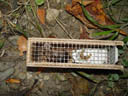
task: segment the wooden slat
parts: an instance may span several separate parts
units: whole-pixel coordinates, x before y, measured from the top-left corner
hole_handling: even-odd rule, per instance
[[[62,43],[75,44],[81,44],[94,45],[106,45],[110,46],[108,45],[118,46],[122,46],[125,44],[121,41],[117,41],[105,40],[93,40],[83,39],[85,40],[77,39],[61,39],[57,38],[59,39],[55,38],[29,38],[29,41],[32,42],[38,41],[47,42],[57,42]]]
[[[46,63],[42,62],[44,63],[28,63],[27,66],[32,67],[47,67],[60,68],[75,68],[88,69],[104,69],[117,70],[124,70],[124,67],[122,65],[118,65],[104,64],[79,64],[67,63],[69,64],[65,63],[60,63],[62,64],[56,63],[50,63],[44,62]]]

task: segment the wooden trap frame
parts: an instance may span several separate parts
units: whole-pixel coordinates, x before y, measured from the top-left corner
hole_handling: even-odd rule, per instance
[[[122,65],[118,65],[116,64],[118,61],[118,50],[117,46],[123,46],[123,42],[121,41],[117,41],[99,40],[88,40],[70,39],[65,39],[47,38],[29,38],[28,41],[27,60],[27,66],[30,67],[45,67],[64,68],[79,68],[98,69],[104,69],[119,70],[123,70],[123,66]]]

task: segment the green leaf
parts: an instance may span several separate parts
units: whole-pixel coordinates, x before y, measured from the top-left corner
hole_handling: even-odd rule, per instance
[[[128,36],[126,36],[123,40],[125,43],[128,42]]]
[[[2,28],[3,24],[2,25],[2,20],[0,18],[0,30]]]
[[[35,0],[35,1],[37,5],[41,5],[44,4],[45,0]]]
[[[111,81],[118,81],[119,79],[119,75],[117,74],[111,74],[108,76],[108,80]]]
[[[8,1],[6,0],[0,0],[0,2],[5,3],[3,4],[9,5]]]
[[[113,40],[118,36],[119,32],[116,32],[116,34],[115,32],[113,36],[109,38],[109,40]]]
[[[128,76],[128,72],[124,72],[124,74],[119,76],[121,77],[119,78],[126,78],[127,80]]]
[[[26,7],[27,11],[30,12],[32,11],[32,9],[30,5],[29,5],[27,6]]]
[[[5,41],[4,40],[0,40],[0,50],[4,45]]]
[[[119,75],[117,74],[113,74],[113,77],[114,81],[118,81],[119,79]]]
[[[4,2],[6,0],[0,0],[0,2]]]
[[[108,87],[113,88],[115,83],[112,81],[108,81]]]
[[[124,22],[128,22],[128,18],[123,18],[122,21]]]
[[[122,0],[112,0],[111,3],[111,5],[113,5],[121,1]]]
[[[109,10],[110,11],[106,10],[107,12],[107,14],[114,23],[121,24],[121,22],[115,19],[113,15],[109,14],[112,12]]]
[[[121,25],[102,25],[100,24],[94,19],[93,18],[86,9],[83,4],[83,0],[82,1],[82,6],[81,6],[85,17],[95,25],[96,25],[101,28],[114,29],[121,27],[119,26]]]
[[[104,26],[102,28],[114,29],[119,28],[122,26],[115,24],[117,25],[103,25],[105,26],[101,25]]]
[[[71,72],[71,75],[75,77],[79,76],[74,72]]]
[[[119,55],[124,53],[125,51],[123,49],[119,49],[118,53],[119,51]]]
[[[116,30],[108,30],[110,31],[105,31],[93,33],[92,35],[95,36],[107,35],[115,31]]]
[[[122,60],[122,64],[126,67],[128,67],[128,60],[124,59]]]
[[[21,34],[25,36],[27,39],[28,37],[28,33],[22,29],[20,25],[17,24],[15,29]]]

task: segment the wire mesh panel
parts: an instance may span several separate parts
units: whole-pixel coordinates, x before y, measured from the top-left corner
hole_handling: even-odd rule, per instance
[[[118,69],[122,70],[123,68],[124,67],[120,65],[116,65],[116,63],[118,60],[118,51],[117,46],[122,45],[123,45],[123,42],[119,41],[111,41],[93,40],[85,40],[67,39],[59,39],[41,38],[29,38],[28,43],[27,62],[27,66],[38,67],[51,67],[70,68],[83,68],[106,69]]]

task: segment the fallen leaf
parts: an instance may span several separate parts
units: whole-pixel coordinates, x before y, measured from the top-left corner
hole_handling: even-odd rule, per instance
[[[74,6],[73,6],[69,4],[67,4],[65,10],[66,8],[66,12],[67,11],[71,14],[75,16],[83,14],[82,13],[82,9],[80,5],[78,4]]]
[[[15,83],[19,84],[20,82],[20,80],[14,79],[10,79],[12,78],[6,80],[7,83]]]
[[[99,24],[106,25],[106,23],[105,16],[103,15],[100,15],[96,16],[96,17]]]
[[[128,36],[126,36],[123,40],[123,42],[127,43],[128,41]]]
[[[3,48],[5,41],[6,40],[0,40],[0,49]]]
[[[39,19],[42,24],[45,24],[45,9],[39,8],[37,10],[37,15]]]
[[[100,24],[105,25],[111,25],[115,23],[111,21],[113,20],[110,20],[104,11],[103,8],[102,4],[100,0],[94,0],[94,2],[93,2],[88,6],[86,6],[87,11],[91,14],[94,19]]]
[[[116,31],[123,35],[128,36],[128,33],[120,29],[117,29]]]
[[[87,19],[95,25],[101,28],[111,29],[109,30],[113,29],[121,27],[119,26],[121,25],[116,24],[108,25],[103,25],[98,23],[97,20],[94,19],[91,15],[86,9],[84,6],[83,4],[82,7],[83,12]]]
[[[69,81],[72,85],[72,92],[73,96],[80,96],[80,94],[85,94],[83,95],[87,96],[90,91],[89,89],[89,85],[87,84],[89,84],[88,80],[81,78],[77,79],[79,78],[70,78]]]
[[[57,37],[53,34],[51,34],[47,37],[50,38],[55,38]]]
[[[89,36],[89,34],[88,33],[84,27],[80,26],[80,39],[90,39]]]
[[[19,51],[20,51],[20,56],[23,56],[23,52],[27,51],[27,40],[24,36],[20,36],[17,42]]]
[[[81,7],[79,3],[81,3],[81,0],[72,0],[72,4],[67,4],[65,8],[67,12],[68,12],[73,15],[86,25],[87,27],[92,28],[97,28],[97,27],[93,25],[85,18]],[[89,1],[85,1],[84,3],[85,5],[83,6],[87,6],[87,5],[92,3],[92,0],[91,2]]]

